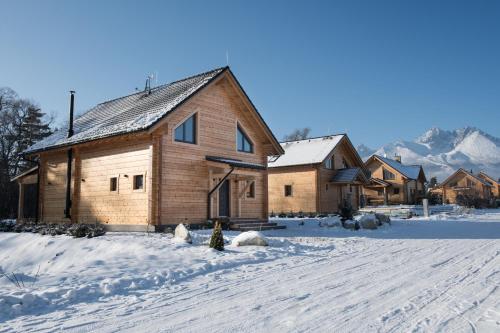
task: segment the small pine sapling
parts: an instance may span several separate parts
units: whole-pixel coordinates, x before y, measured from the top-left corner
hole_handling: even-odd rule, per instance
[[[209,247],[219,251],[223,251],[224,249],[224,243],[222,229],[221,223],[218,221],[216,221],[211,238]]]

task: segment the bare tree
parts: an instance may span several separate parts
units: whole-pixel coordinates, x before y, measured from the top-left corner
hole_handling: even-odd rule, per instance
[[[51,134],[50,125],[52,120],[47,118],[40,109],[37,104],[29,100],[19,98],[16,92],[9,88],[0,88],[0,218],[7,218],[14,217],[16,212],[18,191],[17,185],[9,181],[12,177],[28,168],[33,166],[20,155],[23,151],[36,142]]]
[[[289,134],[284,136],[284,141],[292,141],[301,140],[309,138],[309,134],[311,130],[310,128],[306,127],[305,128],[297,129],[296,129],[292,132]]]

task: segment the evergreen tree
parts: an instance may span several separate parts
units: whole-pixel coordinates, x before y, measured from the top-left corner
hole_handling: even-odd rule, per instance
[[[436,177],[432,177],[430,180],[429,184],[429,188],[434,188],[437,184],[437,179]]]
[[[211,238],[209,247],[215,249],[219,251],[223,251],[224,249],[224,243],[222,229],[221,223],[218,221],[216,221]]]

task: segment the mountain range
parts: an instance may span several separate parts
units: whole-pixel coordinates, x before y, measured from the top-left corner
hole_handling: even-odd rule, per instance
[[[442,181],[460,167],[475,172],[483,171],[495,178],[500,178],[500,139],[474,127],[468,127],[452,130],[445,130],[434,127],[412,141],[399,140],[385,145],[377,149],[372,149],[363,144],[356,147],[364,161],[373,154],[390,157],[401,155],[403,164],[422,164],[428,180],[433,176],[437,177],[438,181]]]

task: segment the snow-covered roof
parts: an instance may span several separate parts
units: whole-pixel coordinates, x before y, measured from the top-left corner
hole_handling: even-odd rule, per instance
[[[150,94],[143,91],[101,103],[91,109],[74,120],[74,135],[67,139],[67,127],[58,130],[50,136],[28,148],[24,153],[32,153],[52,148],[60,147],[102,138],[144,130],[150,127],[206,85],[221,73],[229,67],[223,67],[164,85],[152,88]]]
[[[408,178],[414,180],[418,179],[421,168],[421,166],[419,165],[405,165],[395,160],[388,158],[383,157],[378,155],[373,155],[375,156],[383,162],[399,172]]]
[[[273,157],[269,158],[268,165],[269,168],[283,167],[288,166],[303,165],[321,163],[328,155],[339,143],[346,134],[340,134],[338,135],[334,135],[295,141],[284,142],[280,143],[285,153],[277,158]]]

